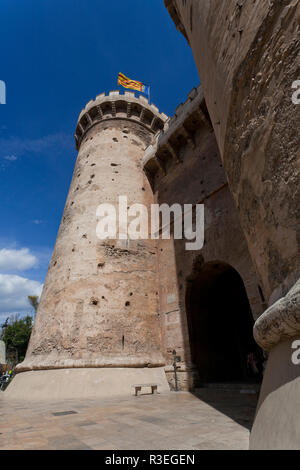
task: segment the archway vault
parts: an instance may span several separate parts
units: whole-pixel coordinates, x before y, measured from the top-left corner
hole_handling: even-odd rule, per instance
[[[200,383],[215,382],[247,382],[260,380],[261,370],[261,353],[253,337],[253,326],[254,322],[244,283],[238,272],[230,265],[221,261],[210,261],[197,268],[189,278],[186,292],[186,307],[192,359],[198,371]]]

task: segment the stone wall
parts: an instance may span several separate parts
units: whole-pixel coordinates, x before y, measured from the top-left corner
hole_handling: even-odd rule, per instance
[[[201,88],[191,90],[186,102],[178,106],[173,117],[165,124],[164,131],[156,136],[156,143],[148,148],[143,160],[144,168],[152,184],[156,202],[160,204],[192,204],[203,203],[205,207],[205,244],[201,251],[187,251],[185,247],[186,240],[160,240],[158,245],[160,314],[163,336],[163,348],[167,363],[166,369],[169,381],[174,387],[174,374],[172,365],[174,348],[181,359],[178,372],[180,388],[184,389],[192,387],[196,376],[195,370],[191,361],[190,344],[185,301],[189,278],[196,260],[200,258],[202,263],[216,261],[228,264],[237,270],[244,282],[251,307],[254,320],[264,311],[263,301],[259,293],[259,284],[249,254],[246,242],[239,223],[237,211],[230,193],[212,126],[207,111]]]
[[[300,37],[299,32],[300,2],[287,0],[275,1],[229,0],[225,2],[217,0],[164,0],[179,30],[184,33],[192,49],[198,69],[207,105],[232,193],[239,211],[240,221],[247,240],[251,256],[260,276],[265,296],[271,304],[287,292],[299,277],[300,268],[299,249],[299,209],[300,205],[299,186],[299,135],[300,107],[292,103],[292,83],[300,77]]]
[[[300,106],[292,102],[293,84],[300,76],[300,2],[296,0],[165,0],[165,4],[176,26],[186,37],[192,49],[201,80],[208,109],[215,132],[229,186],[237,208],[241,225],[269,307],[255,323],[254,334],[258,343],[269,355],[250,443],[251,449],[299,449],[299,421],[300,365],[292,362],[293,347],[300,334],[300,252],[299,248],[300,234],[300,194],[299,190],[300,148],[299,124],[300,120]]]

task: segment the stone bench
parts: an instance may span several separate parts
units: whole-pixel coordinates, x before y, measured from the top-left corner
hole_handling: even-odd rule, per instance
[[[157,389],[159,384],[155,383],[149,383],[147,384],[138,384],[132,385],[132,389],[133,387],[135,390],[135,396],[138,396],[139,392],[141,392],[142,388],[147,387],[151,388],[151,392],[152,394],[157,393]]]

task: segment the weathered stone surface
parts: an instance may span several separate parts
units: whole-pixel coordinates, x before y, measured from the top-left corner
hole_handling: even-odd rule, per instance
[[[296,0],[261,1],[241,0],[230,0],[222,2],[218,0],[164,0],[176,26],[186,37],[192,49],[201,80],[207,105],[231,191],[238,209],[241,225],[248,243],[249,251],[261,281],[264,293],[271,307],[257,320],[254,331],[257,341],[270,353],[264,378],[257,415],[251,437],[251,449],[299,449],[299,365],[291,364],[292,344],[295,338],[299,338],[299,288],[300,260],[299,240],[300,200],[299,192],[300,142],[299,132],[300,108],[292,102],[292,83],[299,79],[300,67],[300,3]]]
[[[263,313],[256,322],[254,331],[254,335],[256,340],[264,350],[269,351],[277,344],[300,334],[300,279],[286,296],[279,300]]]
[[[262,313],[265,307],[259,293],[259,283],[250,258],[245,238],[241,229],[236,209],[227,182],[211,123],[208,114],[201,87],[189,93],[187,100],[178,106],[173,117],[165,123],[164,130],[157,134],[155,142],[146,149],[143,161],[144,169],[152,185],[156,203],[166,203],[170,206],[177,202],[181,205],[203,203],[205,207],[205,244],[201,251],[186,251],[185,240],[158,240],[159,309],[161,321],[163,349],[167,363],[166,372],[170,384],[174,389],[173,350],[181,357],[178,370],[178,381],[180,389],[190,389],[198,378],[191,358],[190,343],[190,332],[188,328],[186,298],[189,286],[189,281],[196,260],[202,257],[203,262],[223,262],[233,267],[242,277],[251,307],[254,320]]]
[[[298,1],[285,0],[277,1],[262,0],[254,2],[249,0],[238,2],[231,0],[224,2],[217,0],[164,0],[179,30],[184,32],[192,48],[200,76],[207,105],[232,193],[239,211],[240,219],[248,244],[251,256],[260,276],[266,298],[272,303],[287,293],[299,277],[300,272],[299,245],[299,211],[300,203],[299,190],[300,140],[299,135],[300,107],[292,103],[292,83],[299,78],[300,64],[300,39],[299,30],[300,6]]]
[[[94,102],[90,102],[80,116],[76,133],[77,144],[79,152],[61,224],[42,295],[25,361],[17,367],[19,371],[47,369],[95,367],[136,367],[161,366],[165,363],[161,353],[160,327],[157,309],[156,240],[99,240],[96,235],[97,218],[96,209],[101,202],[117,206],[119,194],[127,196],[128,206],[134,203],[142,203],[148,207],[153,200],[151,188],[141,168],[141,162],[145,147],[150,143],[156,127],[163,127],[166,115],[160,115],[156,107],[148,105],[148,100],[135,98],[133,94],[121,95],[117,92],[111,92],[109,96],[101,95]]]

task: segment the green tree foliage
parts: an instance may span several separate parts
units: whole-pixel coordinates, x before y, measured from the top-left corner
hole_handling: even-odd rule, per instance
[[[29,315],[25,317],[21,318],[17,315],[9,319],[7,326],[3,329],[2,339],[6,344],[8,356],[15,358],[15,362],[20,362],[24,359],[29,341],[32,329],[33,323],[33,318]]]

